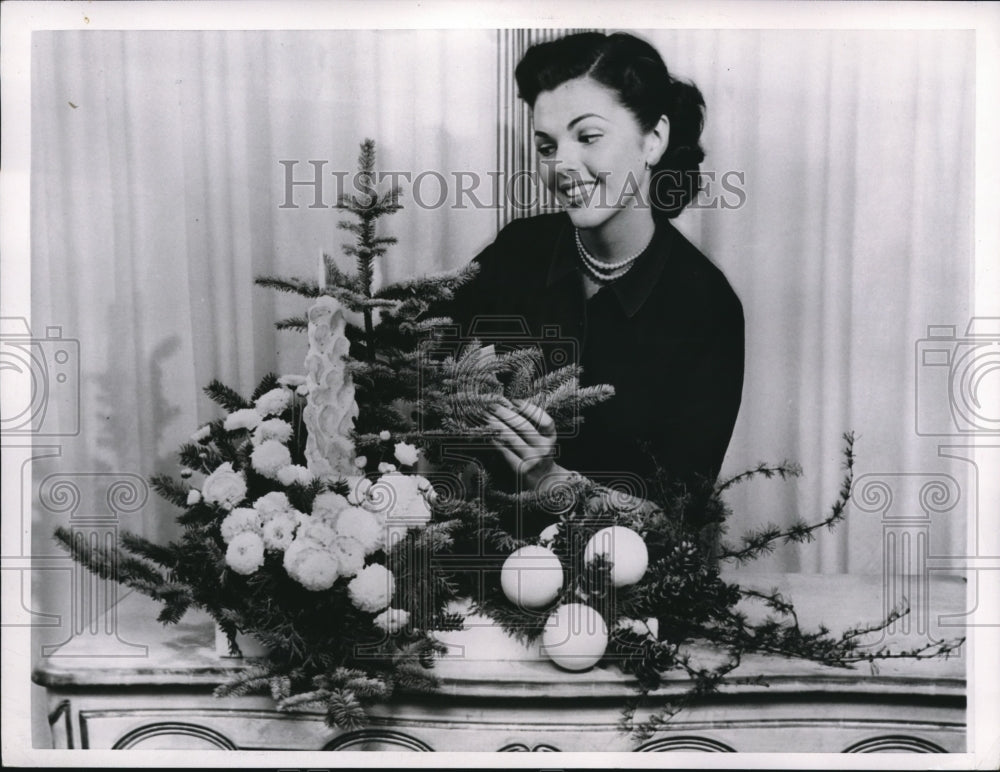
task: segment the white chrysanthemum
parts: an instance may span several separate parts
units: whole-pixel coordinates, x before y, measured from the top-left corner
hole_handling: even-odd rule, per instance
[[[300,524],[299,538],[311,540],[321,545],[326,548],[330,548],[337,540],[337,533],[332,524],[324,520],[318,520],[313,517],[309,522]]]
[[[424,525],[431,520],[431,511],[427,500],[432,490],[429,480],[419,475],[388,474],[379,478],[379,483],[388,485],[393,488],[395,502],[387,518],[387,522],[414,527]]]
[[[391,437],[391,433],[387,430],[382,430],[379,434],[380,440],[384,441],[388,441]]]
[[[305,376],[298,374],[286,374],[278,378],[278,383],[284,386],[292,388],[305,384],[307,380]]]
[[[339,537],[330,549],[337,558],[340,568],[340,575],[350,577],[357,575],[364,568],[365,558],[365,551],[361,543],[350,537]]]
[[[253,573],[264,564],[264,542],[258,534],[251,532],[243,532],[236,535],[229,544],[225,558],[227,563],[233,571],[242,575],[248,575]]]
[[[260,396],[255,403],[255,407],[261,416],[278,415],[282,413],[291,404],[292,396],[288,390],[279,387],[271,390]]]
[[[385,474],[394,472],[398,469],[395,465],[387,462],[380,462],[378,465],[378,472],[381,474]]]
[[[271,418],[260,422],[256,427],[253,434],[252,441],[255,446],[259,445],[268,440],[275,440],[281,443],[285,443],[292,437],[293,429],[290,423],[281,419]]]
[[[213,471],[204,481],[201,492],[203,500],[207,503],[219,506],[225,509],[232,509],[246,497],[247,487],[242,473],[234,471],[231,463],[226,462]]]
[[[380,611],[388,606],[394,593],[395,585],[393,573],[380,564],[375,564],[365,567],[348,585],[348,594],[353,604],[360,610],[372,613]]]
[[[304,555],[307,550],[314,549],[321,549],[322,547],[319,543],[302,536],[300,531],[295,537],[292,542],[285,550],[283,558],[283,566],[288,574],[292,575],[296,568],[298,562]]]
[[[359,456],[354,459],[354,464],[356,468],[363,469],[367,464],[367,456]]]
[[[237,410],[227,416],[224,421],[223,428],[227,431],[231,432],[246,429],[252,430],[260,424],[261,416],[255,409],[248,409]]]
[[[363,477],[349,477],[347,481],[348,482],[349,490],[347,497],[348,502],[352,505],[362,505],[368,501],[368,495],[372,485],[371,479]]]
[[[375,625],[384,630],[390,634],[395,634],[409,623],[410,614],[407,610],[394,608],[389,608],[374,617],[373,621]]]
[[[288,512],[292,509],[291,505],[285,493],[281,492],[271,492],[257,499],[253,505],[261,515],[265,522],[277,515]]]
[[[277,473],[277,479],[282,485],[289,486],[296,484],[307,486],[313,481],[314,477],[312,473],[304,466],[292,464],[281,468]]]
[[[240,533],[249,532],[260,534],[262,523],[259,513],[255,509],[247,508],[236,508],[229,513],[220,524],[220,532],[224,541],[228,544]]]
[[[381,523],[371,512],[359,507],[351,507],[340,512],[336,521],[335,529],[338,535],[344,537],[356,540],[361,546],[366,555],[382,548],[385,542],[385,533]]]
[[[276,516],[263,525],[262,534],[266,548],[272,550],[283,551],[289,547],[293,540],[298,523],[297,519],[288,513]]]
[[[409,466],[417,463],[419,452],[416,446],[408,443],[399,442],[395,444],[394,455],[398,462],[403,465]]]
[[[200,443],[206,442],[211,437],[211,426],[208,424],[202,426],[191,435],[190,438],[193,442]]]
[[[187,500],[186,502],[187,506],[192,506],[200,502],[202,498],[201,493],[198,489],[191,488],[188,492]]]
[[[313,517],[324,519],[333,520],[339,512],[351,506],[347,499],[342,495],[332,492],[325,492],[316,496],[313,501],[312,511]]]
[[[275,440],[267,440],[254,449],[251,455],[251,462],[255,470],[265,477],[276,478],[278,470],[291,464],[291,456],[287,447]]]
[[[306,546],[297,551],[289,568],[288,551],[286,551],[285,567],[291,577],[307,589],[314,591],[319,591],[329,589],[339,576],[339,564],[337,558],[330,552],[316,547]],[[303,542],[293,542],[289,551],[295,548],[296,544],[310,544],[304,540]]]

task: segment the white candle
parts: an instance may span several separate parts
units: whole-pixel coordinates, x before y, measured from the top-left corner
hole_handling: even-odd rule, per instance
[[[319,288],[323,291],[326,287],[326,271],[325,256],[322,248],[319,249],[319,260],[318,283]]]
[[[305,451],[308,468],[316,477],[338,479],[357,473],[353,461],[355,456],[351,433],[358,411],[353,383],[344,358],[349,352],[349,342],[345,333],[346,322],[339,302],[331,296],[321,296],[308,311],[308,336],[309,348],[305,361],[308,395],[303,417],[308,433]]]

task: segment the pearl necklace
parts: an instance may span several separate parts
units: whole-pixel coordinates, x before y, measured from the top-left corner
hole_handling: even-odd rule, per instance
[[[584,266],[596,281],[603,283],[613,281],[626,273],[634,262],[648,247],[652,240],[652,235],[645,246],[631,256],[613,263],[607,263],[599,260],[589,253],[583,244],[578,229],[574,229],[577,248]]]

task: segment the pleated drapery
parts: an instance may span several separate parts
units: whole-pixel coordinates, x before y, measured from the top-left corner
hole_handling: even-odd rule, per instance
[[[300,372],[305,346],[302,335],[274,331],[274,320],[303,312],[303,301],[254,287],[259,273],[315,277],[320,252],[336,255],[347,234],[336,227],[334,171],[354,172],[361,139],[375,138],[380,170],[425,174],[419,192],[403,184],[405,209],[384,222],[397,239],[378,281],[460,266],[491,240],[502,217],[496,207],[452,206],[455,171],[478,175],[516,170],[517,161],[502,152],[525,127],[496,121],[513,84],[505,33],[479,31],[204,32],[35,32],[32,66],[32,325],[59,325],[81,344],[81,433],[64,440],[62,457],[39,462],[36,480],[53,470],[149,474],[177,471],[174,452],[199,423],[218,415],[200,389],[215,377],[246,393],[266,371]],[[661,50],[671,70],[701,87],[708,105],[705,170],[717,175],[699,205],[678,218],[676,225],[724,270],[743,302],[747,319],[747,373],[742,410],[723,473],[734,473],[761,460],[796,459],[807,472],[798,482],[766,481],[734,489],[732,535],[757,524],[823,516],[841,484],[840,433],[857,430],[858,473],[961,473],[961,462],[939,458],[936,443],[915,433],[916,345],[932,324],[966,325],[971,299],[974,54],[972,32],[859,32],[658,30],[642,33]],[[879,571],[884,523],[877,514],[853,511],[847,523],[810,545],[783,548],[759,567],[807,571]],[[932,519],[931,551],[963,550],[965,508]],[[148,536],[171,536],[175,509],[153,498],[128,527]],[[313,161],[322,161],[324,208],[312,208],[314,187],[293,185],[294,207],[285,207],[288,164],[296,182],[313,180]],[[39,509],[35,521],[36,552],[53,552],[48,536],[58,519]],[[434,207],[436,173],[452,198]]]

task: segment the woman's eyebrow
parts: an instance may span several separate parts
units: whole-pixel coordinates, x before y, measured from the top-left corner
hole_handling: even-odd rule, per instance
[[[595,113],[585,113],[571,120],[567,125],[567,130],[572,129],[574,125],[589,117],[595,117],[607,121],[605,117]],[[539,136],[548,138],[549,136],[546,132],[536,129],[535,129],[534,134],[537,138]]]
[[[607,120],[605,117],[595,113],[587,113],[577,117],[570,121],[567,125],[567,129],[571,129],[577,123],[589,117],[595,117],[599,118],[603,120]]]

